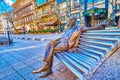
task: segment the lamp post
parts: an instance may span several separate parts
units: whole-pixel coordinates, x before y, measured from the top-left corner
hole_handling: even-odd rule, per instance
[[[84,0],[84,12],[87,11],[87,4],[88,0]],[[85,16],[84,18],[85,26],[87,24],[87,20]]]
[[[94,26],[94,13],[92,13],[92,15],[91,26]],[[92,0],[92,7],[94,11],[94,0]]]
[[[8,20],[7,22],[7,27],[6,28],[8,40],[9,44],[13,43],[12,42],[10,37],[10,33],[11,29],[9,26]],[[6,20],[7,20],[7,19],[6,18]]]

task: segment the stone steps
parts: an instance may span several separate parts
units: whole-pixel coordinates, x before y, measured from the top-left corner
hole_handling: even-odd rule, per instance
[[[57,54],[55,54],[59,60],[65,64],[68,68],[69,69],[79,78],[79,80],[89,79],[90,75],[91,77],[92,75],[95,71],[105,59],[106,59],[120,46],[118,46],[120,42],[120,29],[114,29],[112,30],[95,30],[86,32],[81,35],[80,41],[76,52],[64,51],[61,52]]]

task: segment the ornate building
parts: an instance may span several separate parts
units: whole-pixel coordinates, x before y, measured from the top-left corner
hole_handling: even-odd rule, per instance
[[[62,24],[61,25],[61,31],[62,31],[68,27],[64,26],[66,25],[68,18],[66,15],[68,14],[66,14],[67,10],[67,5],[65,1],[64,0],[60,2],[57,0],[58,1],[57,4],[59,16],[63,16],[60,18]]]
[[[38,26],[38,30],[42,29],[46,30],[47,29],[51,29],[53,30],[57,27],[53,26],[45,26],[49,24],[52,25],[57,19],[58,18],[56,12],[56,0],[38,0],[37,4],[38,4],[37,8],[36,9],[36,23]]]
[[[1,35],[4,31],[2,24],[2,15],[0,15],[0,33]]]
[[[61,19],[62,24],[61,27],[63,30],[67,28],[67,26],[65,26],[67,21],[68,21],[70,16],[75,16],[77,19],[76,25],[80,26],[80,13],[82,13],[82,11],[83,11],[81,7],[83,5],[80,5],[80,0],[57,0],[58,11],[60,16],[62,16]]]
[[[18,0],[13,4],[12,5],[14,9],[14,24],[18,31],[21,32],[27,32],[32,30],[36,30],[37,28],[37,27],[34,20],[35,16],[35,12],[36,4],[35,0]]]
[[[12,25],[8,20],[5,14],[0,14],[0,34],[5,33],[6,33],[7,30],[6,30],[8,27],[11,28],[12,31]]]

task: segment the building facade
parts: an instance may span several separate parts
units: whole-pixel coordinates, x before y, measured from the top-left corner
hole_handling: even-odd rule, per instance
[[[35,12],[36,4],[35,0],[18,0],[13,4],[12,5],[14,9],[14,24],[18,31],[21,32],[26,32],[30,31],[38,29],[37,28],[37,27],[34,20],[35,16]]]
[[[8,28],[12,29],[12,24],[10,23],[5,15],[6,14],[0,14],[0,34],[4,34],[3,33],[5,34],[6,33]]]
[[[76,25],[79,26],[80,26],[80,20],[82,16],[81,15],[82,11],[83,13],[83,8],[80,8],[84,6],[80,4],[80,0],[60,0],[62,1],[57,0],[57,4],[58,10],[57,10],[60,16],[62,16],[60,20],[61,20],[62,24],[61,27],[63,31],[65,29],[69,27],[65,26],[68,21],[69,23],[68,19],[69,21],[70,16],[75,16],[77,19]]]
[[[82,3],[82,0],[60,0],[62,1],[57,0],[58,7],[58,11],[60,16],[63,15],[64,15],[61,19],[61,20],[63,24],[63,26],[65,25],[67,21],[67,17],[66,13],[69,13],[70,16],[75,16],[77,19],[76,25],[79,26],[80,26],[81,23],[84,23],[85,20],[87,22],[83,25],[90,26],[94,26],[96,24],[100,24],[98,23],[102,22],[108,18],[110,18],[111,13],[113,12],[113,8],[110,2],[112,2],[112,0],[102,0],[92,3],[87,3],[87,10],[84,15],[84,10],[85,6],[83,1]],[[89,15],[86,15],[87,14]]]
[[[88,6],[87,11],[83,12],[83,15],[86,19],[86,26],[90,27],[96,25],[94,24],[98,24],[102,22],[108,18],[108,13],[109,13],[107,9],[105,7],[105,2],[103,1],[98,1],[100,2],[95,2],[91,4],[89,4],[88,3],[87,8]]]
[[[44,30],[49,29],[53,30],[57,27],[56,26],[52,26],[52,22],[53,24],[55,20],[56,21],[58,18],[58,16],[56,12],[56,0],[40,0],[41,2],[37,5],[36,12],[36,17],[37,21],[36,22],[38,29],[39,30]],[[48,25],[51,24],[51,26],[45,26]]]
[[[60,25],[61,31],[62,31],[68,27],[65,26],[67,22],[67,18],[68,18],[66,15],[67,9],[67,5],[65,1],[62,2],[58,3],[57,4],[57,8],[58,10],[57,11],[59,15],[60,16],[61,16],[60,20],[62,24]]]
[[[2,15],[0,15],[0,33],[1,35],[4,31],[2,24]]]

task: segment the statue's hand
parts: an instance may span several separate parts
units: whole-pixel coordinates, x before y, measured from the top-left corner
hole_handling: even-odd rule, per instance
[[[102,22],[101,25],[103,26],[107,26],[109,24],[106,22]]]

